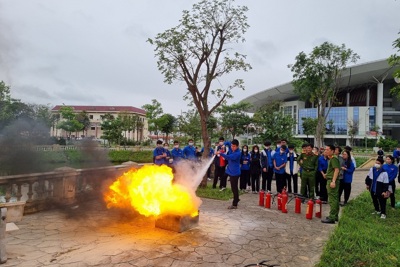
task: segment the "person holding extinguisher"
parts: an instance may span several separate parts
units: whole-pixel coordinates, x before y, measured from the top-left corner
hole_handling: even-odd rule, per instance
[[[338,157],[334,154],[335,150],[335,146],[331,145],[327,145],[324,152],[327,157],[329,161],[326,175],[327,185],[327,189],[330,209],[329,216],[321,220],[322,223],[335,224],[335,221],[338,221],[339,207],[339,196],[338,192],[339,184],[339,174],[341,165],[340,164]]]
[[[228,209],[237,209],[238,202],[240,201],[239,196],[239,194],[238,183],[241,172],[240,165],[241,156],[241,152],[239,148],[239,143],[237,139],[233,139],[231,145],[231,153],[228,154],[222,153],[219,151],[216,153],[222,157],[227,161],[227,165],[224,177],[225,182],[228,175],[230,178],[231,189],[233,193],[233,200],[232,205],[228,206]]]

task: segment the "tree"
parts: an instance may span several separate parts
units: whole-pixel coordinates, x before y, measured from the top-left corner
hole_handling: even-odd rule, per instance
[[[392,54],[388,59],[388,62],[390,66],[397,67],[397,68],[393,74],[393,77],[396,79],[397,85],[390,90],[391,94],[397,96],[395,97],[400,98],[400,54]],[[393,48],[398,50],[396,51],[399,53],[400,53],[400,37],[393,42]],[[398,33],[399,35],[400,33],[400,32]]]
[[[212,83],[221,77],[234,71],[248,71],[252,67],[245,60],[246,56],[231,50],[233,44],[246,41],[243,36],[249,27],[246,15],[248,8],[244,6],[235,6],[232,0],[203,0],[194,5],[191,12],[184,10],[179,25],[159,34],[153,39],[149,38],[148,42],[155,47],[155,55],[158,59],[157,64],[160,71],[164,76],[164,81],[169,84],[178,81],[183,81],[186,86],[184,99],[193,103],[200,115],[201,134],[205,147],[203,155],[205,158],[209,154],[210,144],[209,134],[207,130],[207,123],[212,113],[228,98],[232,97],[232,89],[237,88],[244,89],[243,79],[237,79],[230,85],[225,88],[212,87]],[[203,177],[202,186],[206,186],[207,178]],[[214,104],[210,100],[215,100]]]
[[[74,132],[80,131],[83,129],[84,125],[77,120],[76,115],[73,108],[68,106],[62,106],[59,111],[61,115],[62,120],[58,123],[57,128],[65,130],[67,133],[67,137],[69,138],[71,137],[71,133]]]
[[[166,135],[166,140],[168,143],[168,136],[173,132],[176,120],[176,119],[173,115],[166,113],[168,114],[163,114],[160,119],[162,122],[161,131],[165,133]]]
[[[123,138],[122,134],[123,130],[123,122],[120,116],[119,115],[116,119],[111,113],[110,115],[109,113],[102,116],[101,117],[102,121],[101,126],[103,129],[103,133],[102,138],[108,140],[109,144],[115,143],[119,145],[122,138]]]
[[[338,46],[325,41],[323,44],[314,48],[312,52],[307,56],[303,51],[296,56],[296,62],[288,66],[293,73],[293,84],[295,91],[299,95],[301,99],[315,104],[317,108],[317,114],[318,122],[315,136],[316,146],[321,147],[323,144],[324,131],[327,117],[332,106],[335,102],[337,94],[342,84],[342,72],[346,67],[349,62],[355,63],[360,57],[350,49],[347,49],[345,45]]]
[[[142,107],[146,112],[146,116],[148,120],[148,125],[149,131],[154,132],[157,136],[157,140],[158,138],[158,134],[163,122],[160,119],[163,113],[163,110],[160,103],[155,99],[153,99],[151,104],[147,104],[142,106]]]
[[[359,121],[357,120],[348,120],[347,124],[348,126],[348,135],[350,139],[350,142],[351,146],[355,146],[354,145],[355,136],[358,134],[359,128]]]
[[[308,117],[306,119],[305,117],[301,118],[303,121],[302,125],[303,131],[303,132],[307,137],[307,139],[309,139],[309,135],[313,135],[315,134],[318,122],[318,119],[316,118],[312,118]]]
[[[254,124],[258,127],[262,129],[260,135],[263,140],[270,140],[274,142],[283,138],[289,140],[293,137],[293,129],[296,122],[294,118],[290,116],[283,114],[279,109],[279,102],[274,102],[269,105],[264,107],[260,109],[255,112],[253,118]]]
[[[235,135],[243,134],[245,130],[247,125],[251,124],[251,119],[249,115],[245,112],[251,107],[251,104],[242,102],[241,103],[237,103],[230,105],[223,105],[217,110],[221,116],[221,124],[222,128],[227,130],[231,134],[233,139],[237,136]]]
[[[177,121],[178,128],[180,133],[182,133],[190,137],[195,141],[199,139],[201,135],[200,117],[197,111],[192,109],[179,115]]]
[[[85,132],[87,133],[88,128],[89,130],[90,124],[90,119],[88,113],[85,111],[81,111],[80,113],[76,114],[76,120],[82,124],[82,128],[79,130],[83,132],[83,136],[84,135],[86,136]]]

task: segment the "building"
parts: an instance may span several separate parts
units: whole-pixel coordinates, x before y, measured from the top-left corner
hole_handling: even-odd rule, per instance
[[[377,136],[387,136],[400,141],[400,101],[390,95],[390,89],[397,85],[393,77],[394,67],[389,66],[386,59],[377,61],[352,66],[343,71],[342,76],[343,86],[341,86],[336,102],[331,109],[327,117],[327,130],[325,136],[325,143],[350,144],[349,131],[352,125],[356,126],[355,143],[360,146],[366,139],[377,138]],[[281,101],[281,109],[283,113],[292,116],[296,121],[296,126],[294,130],[295,136],[301,138],[308,138],[303,132],[302,119],[307,117],[316,118],[317,114],[317,109],[313,107],[312,103],[300,100],[298,95],[294,92],[294,88],[290,82],[261,91],[246,98],[241,101],[253,104],[252,112],[261,107],[273,101]]]
[[[118,115],[123,114],[137,116],[138,120],[135,131],[125,132],[122,134],[128,139],[138,141],[143,141],[148,139],[148,124],[145,110],[130,106],[67,106],[73,108],[74,112],[78,114],[82,112],[86,112],[89,118],[90,122],[90,127],[86,131],[78,133],[73,133],[71,137],[88,137],[98,139],[100,139],[103,134],[103,130],[101,126],[102,122],[103,122],[102,117],[107,114],[112,115],[115,119]],[[67,134],[64,130],[53,127],[51,130],[51,136],[62,137],[67,137]],[[52,110],[53,113],[58,114],[62,105],[56,105]]]

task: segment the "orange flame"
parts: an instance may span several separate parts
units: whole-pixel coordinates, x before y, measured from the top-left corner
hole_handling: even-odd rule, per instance
[[[139,169],[132,169],[125,173],[114,182],[109,188],[110,189],[104,196],[108,208],[114,207],[127,208],[133,208],[141,214],[145,216],[174,215],[179,215],[181,216],[188,215],[194,216],[198,215],[198,211],[201,201],[192,190],[178,183],[173,183],[173,178],[172,169],[164,165],[160,166],[152,165],[146,165]]]

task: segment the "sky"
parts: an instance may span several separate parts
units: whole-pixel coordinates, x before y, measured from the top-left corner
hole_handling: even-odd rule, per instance
[[[164,78],[157,68],[157,60],[154,55],[154,47],[145,41],[177,25],[183,10],[191,10],[195,0],[148,0],[144,1],[120,0],[0,0],[0,80],[11,86],[11,96],[26,103],[50,105],[100,105],[141,107],[156,98],[161,104],[164,112],[176,116],[190,109],[182,98],[186,94],[185,83],[177,82],[170,85],[163,82]],[[244,79],[246,90],[233,90],[234,98],[227,102],[232,104],[258,92],[291,81],[293,75],[287,65],[295,62],[296,55],[303,51],[308,54],[315,47],[326,41],[339,45],[343,43],[361,56],[357,64],[383,59],[396,52],[391,44],[400,35],[400,0],[301,0],[235,0],[236,5],[245,5],[250,9],[247,13],[249,28],[245,35],[246,42],[233,48],[246,56],[253,69],[248,72],[239,72],[217,81],[215,86],[226,88],[236,78]]]

